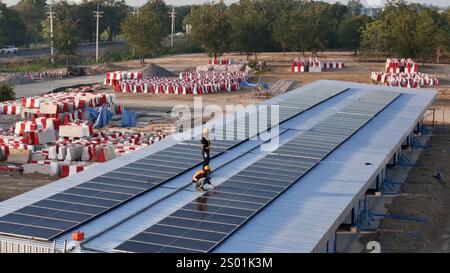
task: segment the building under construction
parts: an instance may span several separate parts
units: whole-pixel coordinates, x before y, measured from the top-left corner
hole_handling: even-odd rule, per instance
[[[402,152],[402,146],[408,146],[422,127],[423,115],[438,94],[430,89],[415,90],[336,81],[318,81],[266,101],[264,105],[277,105],[271,113],[277,112],[277,120],[268,119],[267,128],[253,125],[248,111],[231,115],[224,121],[207,124],[215,136],[234,136],[212,141],[211,164],[213,168],[213,182],[219,188],[205,193],[197,192],[191,182],[191,177],[201,167],[202,159],[200,141],[191,137],[201,133],[200,127],[167,138],[160,142],[0,203],[0,252],[261,252],[336,252],[336,232],[341,225],[354,226],[365,207],[365,200],[367,192],[377,192],[385,180],[387,165],[396,163]],[[245,130],[234,130],[243,123]]]

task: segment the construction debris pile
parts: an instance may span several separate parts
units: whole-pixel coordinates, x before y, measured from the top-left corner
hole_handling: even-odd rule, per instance
[[[152,144],[166,137],[163,133],[152,134],[130,130],[104,129],[105,121],[110,121],[115,114],[122,114],[122,106],[115,104],[115,94],[99,93],[95,94],[83,92],[62,92],[27,98],[23,98],[15,101],[5,102],[1,109],[6,109],[3,114],[19,115],[24,119],[18,122],[11,128],[5,128],[0,131],[0,160],[22,165],[24,173],[32,173],[36,172],[51,175],[59,175],[63,177],[82,171],[92,164],[107,161],[117,156],[131,152]]]
[[[403,87],[408,88],[414,88],[429,87],[438,86],[439,82],[437,78],[431,75],[423,73],[418,72],[419,67],[420,66],[410,59],[387,59],[385,66],[385,72],[372,72],[370,78],[372,82],[377,83],[381,83],[387,86]]]
[[[334,69],[340,69],[344,68],[344,63],[342,62],[330,61],[325,61],[321,60],[318,58],[309,58],[309,60],[305,60],[302,58],[297,58],[292,62],[291,71],[296,73],[299,72],[322,72],[323,70]]]

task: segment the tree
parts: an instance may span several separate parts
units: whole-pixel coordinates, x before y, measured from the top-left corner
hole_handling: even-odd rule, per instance
[[[386,35],[388,35],[388,39],[386,41],[386,45],[389,51],[398,55],[398,57],[415,57],[415,52],[414,37],[417,19],[416,12],[403,2],[399,1],[387,6],[385,10],[381,16],[381,20],[384,22]]]
[[[368,16],[352,16],[347,18],[340,24],[338,33],[339,41],[340,46],[346,48],[353,50],[355,55],[357,54],[357,50],[359,46],[361,35],[366,25],[370,20]]]
[[[139,17],[129,14],[125,20],[122,26],[123,35],[126,41],[139,56],[141,63],[144,63],[144,55],[156,53],[161,47],[161,40],[165,35],[159,15],[155,9],[152,1],[150,1],[139,10]]]
[[[76,18],[82,22],[79,27],[80,38],[82,41],[95,42],[96,26],[96,20],[94,17],[93,11],[97,10],[97,1],[84,0],[75,8]],[[105,25],[103,22],[103,18],[101,18],[99,28],[99,32],[101,33],[105,30]]]
[[[438,23],[439,28],[436,34],[435,33],[436,39],[436,63],[440,63],[440,58],[444,52],[449,51],[450,49],[450,8],[448,8],[446,13],[440,14],[438,18],[439,18]]]
[[[46,0],[20,0],[14,8],[17,11],[24,22],[27,30],[26,35],[26,42],[28,43],[32,42],[37,43],[40,37],[41,30],[42,31],[40,22],[46,17]]]
[[[5,4],[0,3],[0,10],[2,11],[0,14],[0,46],[5,45],[14,45],[19,46],[25,44],[26,28],[25,24],[19,15],[17,11],[7,8]]]
[[[386,42],[388,38],[385,32],[385,24],[381,20],[377,20],[368,24],[367,24],[361,35],[360,50],[365,54],[376,53],[374,54],[378,55],[387,51]]]
[[[292,25],[292,31],[293,37],[292,35],[293,42],[292,40],[291,50],[298,51],[303,53],[310,48],[311,41],[313,41],[314,32],[310,31],[309,24],[305,23],[308,19],[305,4],[301,4],[298,8],[294,9],[292,15],[293,20]]]
[[[68,17],[61,21],[56,21],[54,30],[53,41],[56,52],[59,55],[65,56],[66,64],[67,66],[68,64],[69,57],[75,55],[76,50],[79,45],[79,30],[77,22],[72,19],[72,18]]]
[[[247,52],[247,59],[250,53],[255,53],[255,59],[257,59],[257,53],[267,49],[271,46],[272,29],[271,24],[271,18],[267,15],[271,10],[267,7],[271,4],[266,1],[241,0],[241,1],[230,6],[228,14],[232,31],[232,39],[234,48],[240,51]]]
[[[159,20],[161,24],[161,29],[164,36],[165,36],[171,33],[171,19],[168,15],[169,11],[170,11],[163,0],[149,0],[146,4],[149,8],[153,9]]]
[[[416,54],[422,61],[424,63],[426,59],[432,56],[436,53],[437,33],[439,34],[438,27],[433,19],[430,14],[430,10],[423,10],[418,13],[417,18],[417,23],[414,35],[414,42],[416,50]]]
[[[175,7],[175,12],[177,12],[177,15],[175,23],[175,32],[182,32],[184,28],[185,24],[185,18],[190,14],[193,7],[194,6],[187,5],[185,6],[181,6]]]
[[[362,13],[363,8],[364,8],[360,0],[349,0],[347,4],[347,7],[349,16],[360,16]]]
[[[304,6],[304,17],[306,21],[300,22],[307,25],[308,32],[305,36],[305,45],[307,49],[311,51],[316,55],[318,51],[322,51],[326,49],[329,43],[329,34],[331,31],[331,25],[336,24],[327,14],[327,9],[329,8],[329,4],[324,2],[307,2]]]
[[[128,7],[124,0],[106,0],[106,4],[102,11],[104,11],[103,18],[103,23],[105,27],[105,33],[106,31],[108,41],[112,41],[113,37],[118,36],[121,31],[121,26],[127,15]]]
[[[2,102],[10,100],[14,100],[15,98],[14,86],[10,85],[9,84],[0,82],[0,102]]]
[[[224,3],[209,3],[199,6],[194,7],[186,20],[192,27],[190,34],[190,37],[194,43],[205,48],[209,54],[214,56],[214,58],[224,53],[228,49],[230,28],[227,15],[227,9]]]
[[[320,16],[321,16],[323,21],[324,27],[324,31],[327,38],[326,39],[327,41],[326,48],[339,48],[339,28],[340,24],[344,21],[348,14],[347,6],[341,4],[337,2],[327,6]]]
[[[296,3],[290,0],[286,0],[282,1],[279,1],[279,10],[278,15],[275,20],[273,26],[273,34],[274,39],[282,48],[285,56],[286,49],[296,50],[297,46],[297,37],[299,34],[295,28],[296,22],[299,18],[295,16],[296,8]]]

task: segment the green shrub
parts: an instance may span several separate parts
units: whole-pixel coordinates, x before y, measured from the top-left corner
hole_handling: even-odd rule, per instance
[[[257,65],[259,63],[255,60],[250,60],[248,64],[249,67],[256,70],[257,69]]]
[[[15,98],[14,86],[4,83],[0,83],[0,101],[4,102],[2,101],[14,100]]]

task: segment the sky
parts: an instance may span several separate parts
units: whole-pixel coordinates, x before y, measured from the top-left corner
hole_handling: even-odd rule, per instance
[[[430,4],[443,7],[448,7],[450,4],[450,0],[406,0],[409,2],[421,3],[426,4]],[[175,5],[201,4],[202,3],[208,2],[208,0],[165,0],[166,3],[169,4],[173,1]],[[384,4],[385,0],[360,0],[366,6],[380,6]],[[134,6],[139,6],[148,1],[146,0],[125,0],[129,5]],[[11,5],[15,4],[20,0],[0,0],[2,2],[8,4],[6,5]],[[348,0],[324,0],[331,3],[335,2],[340,2],[345,4]],[[229,3],[238,2],[238,0],[225,0],[224,3]]]

